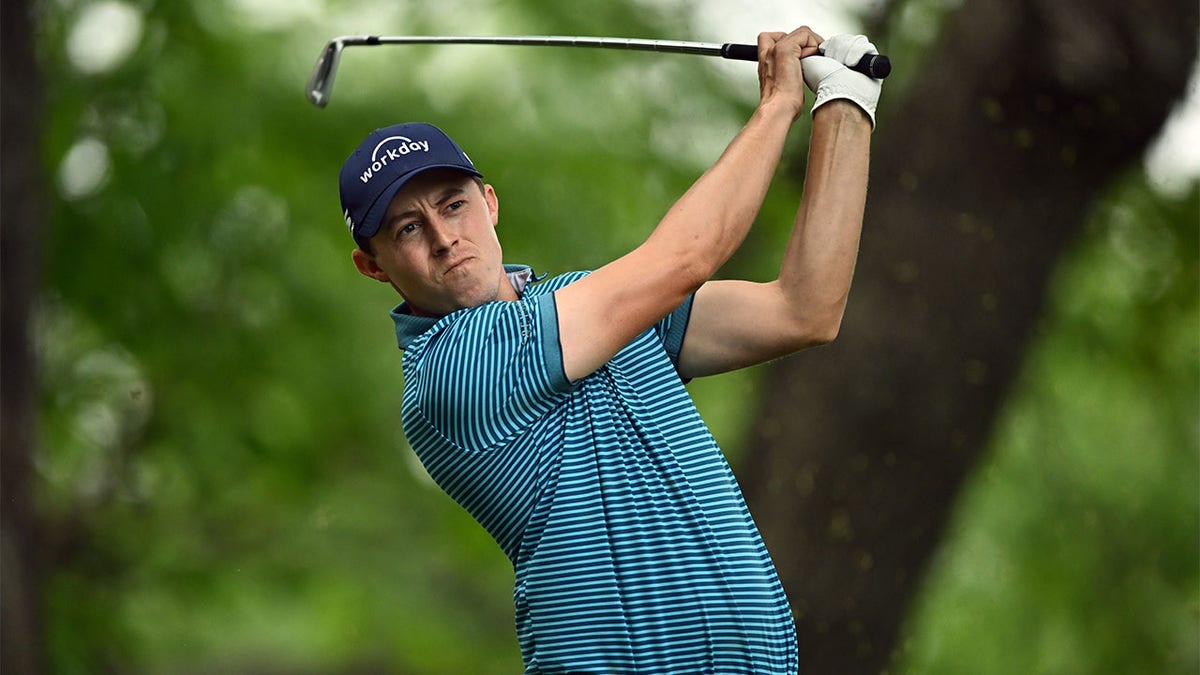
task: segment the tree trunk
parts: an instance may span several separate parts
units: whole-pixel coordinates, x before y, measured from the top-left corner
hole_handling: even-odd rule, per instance
[[[1048,278],[1057,260],[1076,239],[1091,205],[1119,174],[1141,158],[1185,88],[1196,53],[1197,4],[1192,0],[1149,0],[1135,4],[1116,0],[968,0],[946,23],[925,64],[897,64],[897,68],[921,68],[901,97],[882,97],[859,268],[839,340],[831,346],[779,362],[771,368],[741,478],[797,614],[802,673],[876,673],[888,667],[900,625],[945,524],[959,487],[988,444],[991,427],[1041,314]]]
[[[7,675],[37,674],[44,672],[35,518],[31,484],[37,401],[29,319],[38,284],[38,229],[43,226],[39,198],[43,178],[39,147],[42,108],[33,45],[33,26],[27,1],[5,0],[2,11],[2,127],[0,138],[0,290],[0,395],[3,421],[0,430],[0,582],[0,670]]]

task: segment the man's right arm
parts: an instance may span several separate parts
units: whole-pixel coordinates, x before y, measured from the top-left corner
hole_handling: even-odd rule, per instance
[[[760,34],[759,39],[760,102],[752,117],[713,166],[675,203],[642,246],[554,293],[564,368],[569,380],[579,380],[599,368],[640,333],[664,317],[704,284],[741,244],[757,214],[777,166],[790,127],[803,108],[805,87],[799,59],[816,53],[821,38],[805,26],[789,34]]]

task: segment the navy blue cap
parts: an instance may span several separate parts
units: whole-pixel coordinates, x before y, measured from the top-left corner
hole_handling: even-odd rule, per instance
[[[483,177],[463,150],[439,128],[425,123],[404,123],[372,131],[343,164],[340,174],[340,192],[344,218],[355,241],[365,248],[365,243],[379,231],[383,218],[394,196],[412,178],[429,169],[450,168],[479,177]]]

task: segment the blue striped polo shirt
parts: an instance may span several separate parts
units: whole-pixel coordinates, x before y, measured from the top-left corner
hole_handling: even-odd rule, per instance
[[[694,673],[795,675],[797,663],[794,623],[784,591],[729,466],[690,399],[675,369],[691,306],[691,300],[631,342],[599,370],[573,383],[564,374],[553,292],[585,275],[577,272],[530,284],[531,269],[506,266],[521,297],[516,302],[495,302],[454,312],[440,319],[413,317],[401,306],[392,311],[403,356],[404,384],[402,423],[411,446],[437,484],[491,534],[514,565],[516,626],[526,673]]]

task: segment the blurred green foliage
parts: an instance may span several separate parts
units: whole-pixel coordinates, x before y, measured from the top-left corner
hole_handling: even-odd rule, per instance
[[[753,65],[735,78],[704,60],[603,51],[461,47],[360,48],[346,51],[329,108],[310,107],[301,90],[320,47],[333,35],[352,33],[579,34],[722,40],[689,32],[683,3],[624,0],[407,3],[128,2],[140,20],[131,56],[95,73],[77,55],[80,22],[101,2],[50,0],[38,4],[38,37],[47,93],[45,160],[53,190],[37,329],[42,391],[38,495],[54,560],[46,593],[52,672],[279,672],[510,673],[520,671],[511,607],[511,569],[496,545],[425,477],[406,445],[397,420],[402,377],[388,312],[395,292],[355,273],[337,202],[336,171],[368,130],[399,121],[433,120],[466,147],[499,193],[506,258],[552,272],[598,266],[635,245],[741,126],[758,92]],[[1131,672],[1139,662],[1177,668],[1196,661],[1196,198],[1174,203],[1132,182],[1110,198],[1056,287],[1055,308],[999,432],[996,449],[965,499],[953,537],[911,627],[906,667],[913,672],[1004,672],[1017,644],[1029,652],[1017,672]],[[736,460],[741,432],[752,419],[757,372],[752,370],[690,385],[716,436]],[[763,209],[762,224],[726,271],[764,279],[775,267],[797,197],[796,187],[781,180]],[[790,155],[802,158],[806,128],[801,122]]]

